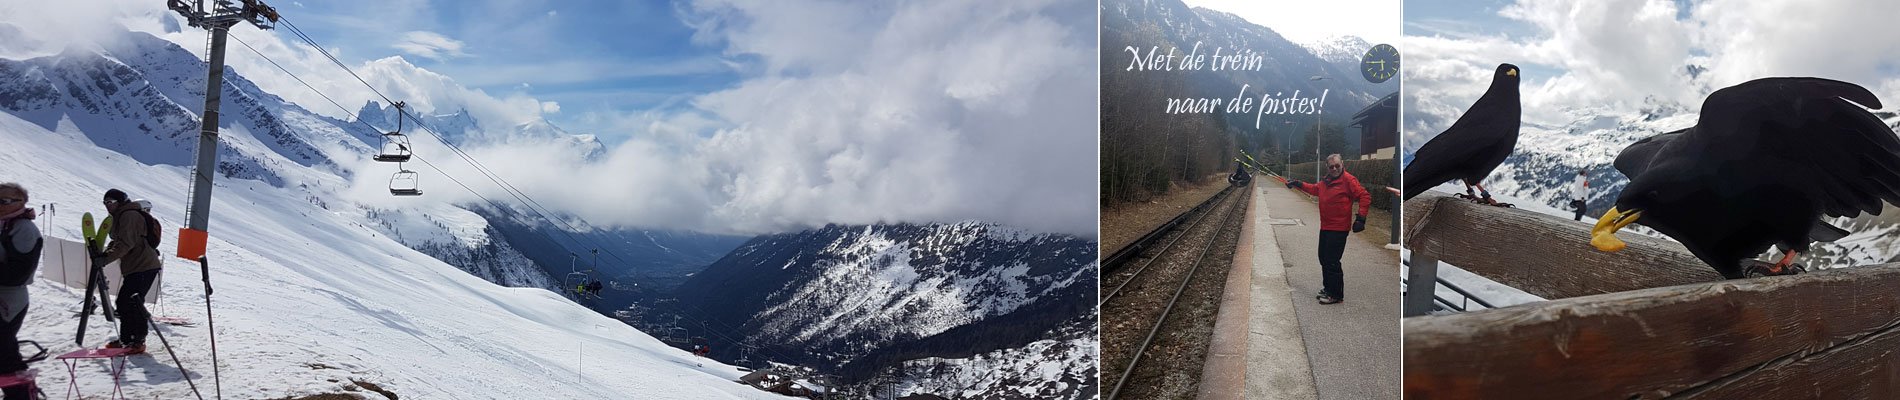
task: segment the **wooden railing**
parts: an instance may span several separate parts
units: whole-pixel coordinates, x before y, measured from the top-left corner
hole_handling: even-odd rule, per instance
[[[1588,225],[1522,210],[1482,206],[1448,198],[1423,196],[1406,203],[1407,244],[1413,247],[1414,275],[1439,260],[1552,300],[1459,314],[1411,316],[1404,319],[1404,388],[1407,399],[1515,398],[1570,399],[1697,397],[1702,398],[1900,398],[1900,263],[1815,271],[1795,276],[1725,280],[1670,241],[1623,234],[1630,247],[1618,253],[1597,252],[1588,246]]]

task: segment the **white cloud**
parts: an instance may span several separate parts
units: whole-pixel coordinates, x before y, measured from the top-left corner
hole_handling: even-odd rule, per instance
[[[1338,36],[1357,36],[1373,43],[1394,43],[1400,39],[1402,10],[1400,1],[1378,0],[1342,0],[1320,1],[1290,0],[1186,0],[1187,4],[1235,14],[1251,22],[1270,28],[1296,43],[1308,43]]]
[[[1522,98],[1525,122],[1558,125],[1570,122],[1573,111],[1592,110],[1627,112],[1659,102],[1696,109],[1709,91],[1758,78],[1773,76],[1818,76],[1862,84],[1892,103],[1900,98],[1893,88],[1900,84],[1900,41],[1885,31],[1891,16],[1900,14],[1900,2],[1861,0],[1713,0],[1690,5],[1686,17],[1675,2],[1664,0],[1552,1],[1519,1],[1500,10],[1498,14],[1535,32],[1522,37],[1453,33],[1405,37],[1405,126],[1408,144],[1413,146],[1440,132],[1482,94],[1497,63],[1514,63],[1523,68]],[[1709,71],[1694,77],[1688,71],[1692,65]]]
[[[884,9],[817,2],[709,2],[695,3],[692,14],[704,40],[727,44],[730,55],[762,58],[770,67],[733,87],[693,98],[681,109],[628,117],[588,117],[621,126],[639,126],[638,134],[595,164],[525,153],[535,149],[485,149],[493,159],[511,160],[507,179],[554,207],[579,211],[591,221],[629,225],[706,227],[743,232],[777,231],[833,223],[922,222],[974,219],[999,222],[1038,230],[1094,236],[1096,221],[1096,110],[1095,53],[1092,23],[1068,24],[1050,19],[1057,2],[903,2]],[[1085,4],[1069,15],[1092,15]]]
[[[541,103],[541,110],[543,114],[550,114],[559,113],[561,108],[557,102],[550,101],[546,101]]]
[[[464,43],[434,32],[422,31],[412,31],[404,33],[392,47],[408,54],[440,61],[445,59],[469,56],[463,51]]]

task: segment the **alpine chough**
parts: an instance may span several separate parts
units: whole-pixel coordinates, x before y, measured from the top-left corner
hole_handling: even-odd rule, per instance
[[[1477,186],[1487,200],[1490,196],[1480,183],[1513,152],[1519,132],[1521,115],[1519,95],[1519,68],[1509,63],[1498,65],[1489,89],[1447,129],[1421,146],[1403,172],[1402,181],[1403,198],[1408,200],[1432,187],[1456,179],[1463,180],[1469,194],[1471,186]]]
[[[1835,241],[1849,232],[1823,222],[1822,217],[1854,217],[1863,212],[1879,215],[1883,202],[1900,204],[1900,136],[1864,107],[1882,107],[1874,94],[1855,84],[1818,78],[1765,78],[1718,90],[1705,99],[1695,127],[1645,138],[1623,149],[1613,165],[1631,180],[1593,229],[1591,244],[1601,251],[1618,251],[1625,245],[1613,235],[1624,226],[1639,222],[1682,243],[1690,252],[1728,278],[1742,278],[1752,271],[1763,275],[1784,275],[1801,271],[1790,267],[1796,254],[1808,251],[1812,241]],[[1784,251],[1780,261],[1771,265],[1754,260],[1774,244]]]

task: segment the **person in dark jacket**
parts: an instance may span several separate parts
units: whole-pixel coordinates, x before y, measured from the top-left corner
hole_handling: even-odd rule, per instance
[[[34,279],[43,246],[41,234],[34,222],[35,216],[34,210],[26,205],[29,198],[26,190],[17,183],[0,183],[0,251],[0,291],[0,374],[15,374],[26,370],[27,366],[19,353],[18,336],[29,304],[28,287]],[[5,399],[28,399],[27,387],[14,387],[4,389]]]
[[[145,349],[145,338],[149,330],[149,313],[144,304],[146,296],[162,271],[162,259],[157,250],[150,242],[149,214],[123,192],[117,189],[110,189],[105,195],[102,201],[111,217],[110,242],[102,255],[94,260],[97,266],[119,260],[123,280],[114,302],[121,326],[119,338],[108,343],[106,348],[126,348],[133,354],[143,353]]]
[[[1353,175],[1346,172],[1338,154],[1331,154],[1326,159],[1328,175],[1316,183],[1307,183],[1295,180],[1285,182],[1288,188],[1298,189],[1317,197],[1321,220],[1318,255],[1322,270],[1323,283],[1322,290],[1316,298],[1320,304],[1333,304],[1343,301],[1343,274],[1341,260],[1349,230],[1353,232],[1363,231],[1371,203],[1370,195]],[[1358,207],[1356,215],[1352,211],[1356,203]]]

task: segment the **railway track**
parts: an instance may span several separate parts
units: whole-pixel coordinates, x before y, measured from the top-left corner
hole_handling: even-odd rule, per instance
[[[1112,256],[1114,262],[1105,261],[1101,297],[1103,349],[1102,372],[1108,386],[1105,399],[1139,399],[1192,398],[1196,393],[1226,275],[1231,263],[1250,192],[1247,187],[1233,187],[1216,194],[1201,205],[1187,211]]]

